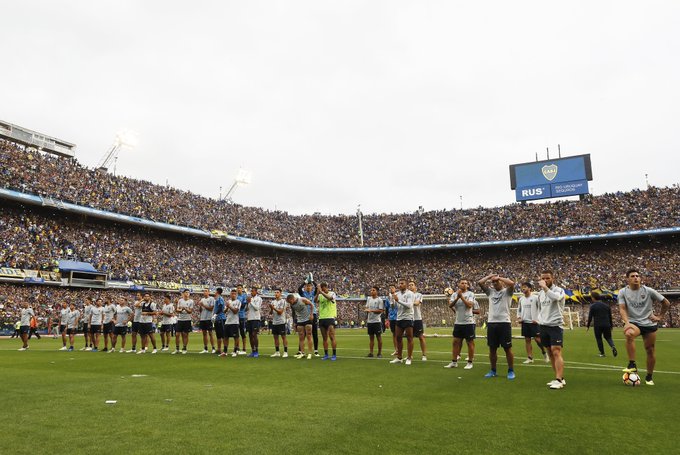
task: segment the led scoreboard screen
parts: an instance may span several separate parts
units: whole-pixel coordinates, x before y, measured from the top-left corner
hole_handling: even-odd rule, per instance
[[[588,182],[592,180],[592,172],[590,154],[586,154],[569,157],[510,165],[511,189],[516,191],[516,201],[522,201],[580,195],[589,193]]]

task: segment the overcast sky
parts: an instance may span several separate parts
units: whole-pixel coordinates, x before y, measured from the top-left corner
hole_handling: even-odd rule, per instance
[[[77,158],[83,164],[94,167],[123,127],[138,132],[138,148],[120,154],[116,172],[214,197],[229,187],[239,167],[252,171],[252,184],[236,190],[235,202],[297,213],[354,213],[359,203],[365,213],[459,208],[462,194],[464,207],[505,205],[514,201],[507,165],[545,157],[547,146],[555,157],[559,143],[564,156],[591,152],[594,180],[590,185],[595,194],[644,187],[646,172],[652,185],[667,186],[680,182],[680,1],[531,1],[237,1],[47,1],[15,0],[2,2],[0,93],[0,118],[77,144]]]

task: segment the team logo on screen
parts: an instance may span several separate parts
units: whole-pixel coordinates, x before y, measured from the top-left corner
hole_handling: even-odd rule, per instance
[[[558,166],[554,164],[550,164],[552,165],[544,165],[541,170],[544,177],[549,181],[551,181],[555,179],[558,173]]]

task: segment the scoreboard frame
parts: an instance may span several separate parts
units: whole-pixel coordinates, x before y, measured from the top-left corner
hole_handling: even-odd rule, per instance
[[[590,154],[582,154],[573,156],[514,164],[509,165],[511,189],[516,191],[516,201],[522,201],[563,197],[578,195],[589,194],[588,181],[592,181],[592,168]]]

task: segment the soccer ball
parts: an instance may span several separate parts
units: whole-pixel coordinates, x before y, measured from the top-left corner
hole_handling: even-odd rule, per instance
[[[623,382],[625,385],[635,387],[640,385],[641,383],[640,377],[638,373],[632,372],[630,373],[624,373],[622,377]]]

